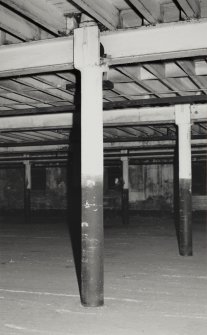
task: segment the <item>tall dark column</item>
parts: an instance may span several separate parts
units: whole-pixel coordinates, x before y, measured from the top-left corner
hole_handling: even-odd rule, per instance
[[[82,198],[82,249],[81,272],[81,300],[83,305],[91,307],[103,305],[104,301],[103,292],[103,141],[102,98],[102,68],[100,65],[100,52],[99,31],[97,26],[84,26],[74,31],[74,64],[75,68],[81,71],[81,176]]]
[[[129,222],[129,184],[128,180],[129,176],[129,166],[128,157],[126,156],[121,158],[122,162],[122,179],[123,183],[122,192],[122,218],[123,224],[128,224]]]
[[[31,217],[31,165],[29,161],[27,160],[28,161],[24,161],[24,199],[24,207],[25,221],[26,223],[30,223]]]
[[[180,105],[176,106],[175,113],[175,120],[178,127],[178,156],[179,160],[178,164],[179,168],[179,222],[178,228],[179,248],[180,255],[185,256],[191,256],[193,251],[192,244],[192,193],[191,189],[192,181],[191,153],[191,128],[190,109],[190,105]]]

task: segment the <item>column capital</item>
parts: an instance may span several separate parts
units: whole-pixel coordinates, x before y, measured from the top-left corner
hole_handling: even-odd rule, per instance
[[[128,159],[128,156],[122,156],[121,159],[122,162],[127,161],[128,161],[129,157]]]
[[[182,105],[175,105],[175,124],[179,126],[180,125],[187,124],[191,124],[191,108],[190,104],[184,104]]]
[[[78,28],[74,30],[74,67],[79,70],[90,67],[100,67],[100,37],[99,30],[97,26],[83,26],[85,27]]]
[[[128,155],[127,157],[128,153],[128,150],[121,150],[121,155],[125,155],[126,156],[121,156],[121,161],[127,161],[128,159]]]
[[[23,162],[24,165],[31,165],[31,163],[29,159],[24,159]]]

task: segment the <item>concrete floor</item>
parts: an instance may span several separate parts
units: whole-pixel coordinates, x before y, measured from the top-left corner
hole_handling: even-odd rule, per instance
[[[64,219],[39,219],[27,226],[23,224],[15,218],[0,218],[0,335],[12,334],[79,335],[137,335],[141,334],[152,335],[207,335],[207,250],[206,219],[198,217],[194,218],[194,257],[183,257],[179,256],[172,217],[146,217],[132,216],[130,226],[124,227],[119,223],[119,218],[113,219],[113,224],[108,219],[105,231],[105,306],[100,308],[85,308],[81,307],[68,229]]]

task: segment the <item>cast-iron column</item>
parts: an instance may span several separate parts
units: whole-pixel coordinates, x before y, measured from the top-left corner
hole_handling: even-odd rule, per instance
[[[123,184],[122,191],[122,216],[123,224],[128,224],[129,222],[129,166],[128,157],[126,156],[122,157],[121,156],[122,164],[122,180]]]
[[[27,160],[25,161],[24,162],[24,207],[25,221],[26,223],[30,223],[31,215],[31,165],[29,161]]]
[[[81,73],[81,171],[82,205],[82,248],[81,271],[81,301],[84,306],[100,306],[104,304],[103,291],[103,136],[102,103],[102,74],[103,70],[100,64],[100,50],[99,33],[98,26],[85,26],[74,30],[74,65]]]
[[[179,160],[178,164],[179,168],[179,223],[178,227],[179,245],[179,249],[180,255],[185,256],[192,256],[192,193],[191,189],[192,181],[191,153],[191,124],[190,105],[179,105],[175,107],[175,122],[178,127],[178,156]]]

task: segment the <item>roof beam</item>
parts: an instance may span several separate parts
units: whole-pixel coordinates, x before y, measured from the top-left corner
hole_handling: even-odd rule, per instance
[[[0,147],[0,154],[5,153],[17,153],[30,152],[28,153],[37,152],[42,152],[61,151],[67,151],[68,149],[68,144],[63,144],[43,145],[45,144],[38,145],[26,146],[21,144],[18,146],[12,146],[4,147]]]
[[[111,30],[113,30],[117,28],[119,24],[119,13],[118,9],[114,6],[113,6],[111,1],[105,0],[106,1],[99,0],[93,1],[95,0],[73,0],[74,5],[75,4],[95,19],[101,23],[106,27]]]
[[[146,148],[165,148],[174,147],[176,142],[175,140],[166,140],[154,141],[150,140],[148,141],[144,141],[122,142],[118,142],[120,141],[109,143],[111,142],[105,142],[104,145],[104,149],[107,150],[112,149],[129,148],[133,149],[134,148],[138,149],[139,148],[144,150]],[[17,146],[0,147],[0,154],[24,153],[41,152],[64,151],[62,152],[68,151],[69,145],[67,144],[60,144],[42,145],[38,145],[22,146],[21,144]],[[207,144],[207,139],[191,139],[192,148],[193,147],[206,146]],[[107,153],[107,151],[104,152]]]
[[[152,107],[109,110],[103,113],[103,120],[104,126],[112,127],[117,126],[131,125],[148,124],[157,124],[174,123],[175,117],[175,106],[168,106],[164,107]],[[23,130],[25,131],[31,129],[35,130],[46,129],[69,128],[73,127],[73,113],[64,112],[66,113],[47,114],[33,115],[27,115],[4,117],[6,116],[0,118],[0,131],[5,132]],[[207,120],[206,112],[207,106],[206,104],[200,104],[191,106],[191,121],[202,121]]]
[[[123,30],[125,31],[119,30],[115,32],[105,32],[101,34],[101,43],[103,44],[105,52],[108,56],[109,65],[114,65],[139,62],[156,61],[179,58],[183,58],[207,55],[207,41],[203,32],[207,30],[207,20],[202,21],[182,22],[170,24],[161,24],[154,27],[144,27],[135,29]],[[162,43],[157,43],[157,41],[162,41]]]
[[[145,27],[137,29],[133,29],[110,32],[101,34],[101,43],[103,44],[105,52],[108,56],[108,65],[114,65],[138,62],[154,61],[159,60],[207,55],[207,40],[203,32],[207,30],[207,21],[180,23],[172,25],[164,24],[154,27]],[[70,36],[60,38],[23,43],[0,47],[0,77],[46,72],[52,72],[60,70],[73,68],[73,38]],[[158,44],[156,40],[161,40],[163,44]]]
[[[207,40],[202,32],[207,30],[207,21],[194,22],[180,23],[174,25],[161,25],[154,27],[147,27],[136,29],[132,29],[124,31],[118,31],[101,34],[101,42],[104,46],[105,52],[108,56],[108,61],[109,65],[114,65],[128,63],[152,61],[156,60],[198,56],[207,55]],[[73,40],[72,36],[59,38],[25,43],[21,43],[14,45],[0,46],[0,77],[10,76],[61,70],[73,68]],[[158,45],[157,40],[161,40],[163,43]]]
[[[69,69],[73,68],[73,41],[72,37],[60,38],[44,40],[32,42],[22,43],[0,47],[0,77],[7,77],[35,73],[47,72],[60,70]]]
[[[104,149],[111,149],[130,148],[144,148],[153,147],[158,148],[163,147],[170,147],[175,145],[176,144],[176,140],[163,140],[155,141],[147,140],[146,141],[142,141],[122,142],[118,142],[120,141],[114,142],[105,142],[104,145]],[[207,139],[191,139],[191,142],[192,146],[203,146],[207,145]]]
[[[46,28],[50,32],[54,35],[59,35],[60,32],[65,32],[66,28],[66,20],[62,13],[58,11],[55,7],[51,5],[45,0],[26,1],[24,0],[0,0],[0,4],[4,5],[8,8],[12,9],[16,12],[21,14],[28,19],[41,26]]]
[[[199,0],[176,0],[176,3],[178,3],[181,9],[188,18],[199,18],[201,13],[200,2]]]
[[[170,97],[162,98],[151,98],[147,99],[131,100],[107,102],[103,102],[103,109],[106,110],[130,108],[138,108],[145,107],[166,106],[178,104],[190,104],[207,103],[207,95],[193,95],[189,96]],[[52,114],[68,112],[72,112],[76,110],[76,106],[67,104],[63,106],[47,107],[31,108],[24,108],[17,110],[10,110],[5,107],[1,107],[1,115],[7,116],[11,117],[12,116],[33,115],[46,114]]]
[[[155,24],[160,21],[161,15],[160,9],[160,5],[159,1],[149,0],[129,0],[129,2],[141,15],[147,21],[152,24]]]

